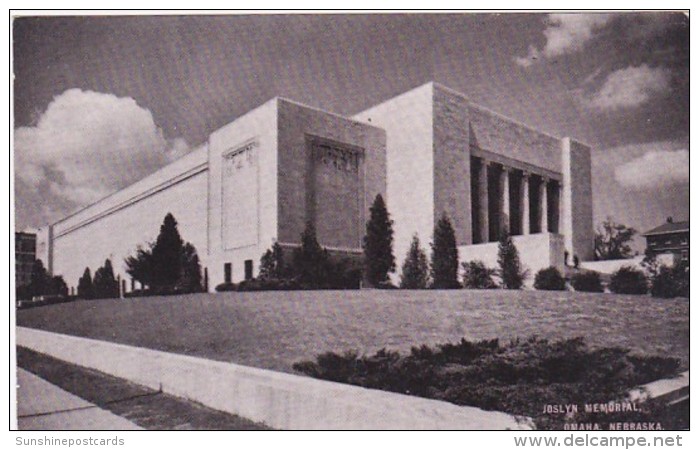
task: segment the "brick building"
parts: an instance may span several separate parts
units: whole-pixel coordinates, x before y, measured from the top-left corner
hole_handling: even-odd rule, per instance
[[[646,238],[647,246],[647,252],[656,256],[671,255],[674,263],[681,261],[689,262],[689,221],[675,222],[670,216],[666,223],[646,232],[641,235]]]
[[[320,244],[338,252],[359,254],[369,208],[376,194],[383,194],[395,224],[394,254],[400,267],[414,233],[427,249],[437,220],[445,212],[454,224],[461,260],[479,259],[494,267],[499,235],[506,226],[513,234],[524,264],[532,271],[552,265],[563,268],[564,249],[584,260],[592,258],[593,244],[590,149],[571,139],[550,136],[474,104],[462,94],[430,82],[349,118],[277,97],[212,133],[203,146],[142,180],[47,227],[42,235],[48,266],[74,286],[86,266],[94,269],[110,258],[118,275],[127,280],[122,260],[138,246],[154,240],[164,216],[170,211],[178,221],[182,238],[194,244],[209,275],[209,289],[224,281],[237,281],[257,275],[260,257],[275,241],[286,246],[297,246],[306,221],[314,222]]]

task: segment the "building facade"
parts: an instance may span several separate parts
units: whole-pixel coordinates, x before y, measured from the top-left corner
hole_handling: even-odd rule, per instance
[[[507,229],[513,235],[524,264],[532,271],[552,265],[562,268],[565,249],[582,260],[591,259],[593,247],[590,148],[569,138],[559,139],[537,131],[474,104],[462,94],[430,82],[349,118],[277,97],[214,132],[203,146],[146,178],[50,226],[41,234],[49,267],[74,286],[86,266],[94,270],[110,258],[121,279],[129,279],[122,261],[139,246],[154,240],[164,216],[170,211],[178,221],[181,237],[195,246],[207,271],[210,291],[218,284],[257,276],[260,256],[276,242],[288,247],[298,246],[306,222],[314,222],[320,244],[333,251],[360,254],[369,208],[377,194],[383,194],[394,222],[394,251],[400,268],[414,234],[428,248],[435,223],[445,213],[454,224],[461,261],[479,259],[495,267],[498,237]]]
[[[674,222],[670,216],[666,223],[644,233],[642,236],[646,238],[647,246],[647,253],[657,257],[669,256],[674,264],[681,261],[689,263],[689,221]]]
[[[15,275],[16,287],[26,286],[31,283],[31,277],[36,257],[36,250],[37,236],[35,233],[23,232],[15,232]]]
[[[583,260],[593,259],[593,229],[590,148],[570,138],[557,138],[533,129],[471,102],[462,94],[435,83],[428,83],[360,113],[354,117],[383,128],[387,131],[387,205],[395,221],[395,254],[401,260],[407,252],[413,235],[417,235],[425,247],[430,242],[434,226],[442,214],[446,214],[454,225],[461,261],[481,260],[491,267],[497,267],[497,242],[504,230],[508,230],[518,248],[523,264],[533,273],[551,265],[563,270],[565,250]]]

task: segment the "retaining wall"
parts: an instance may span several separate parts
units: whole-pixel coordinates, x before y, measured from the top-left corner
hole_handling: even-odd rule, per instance
[[[152,388],[195,401],[214,409],[242,416],[278,429],[405,429],[448,429],[477,430],[530,429],[529,420],[519,422],[512,416],[499,412],[491,412],[472,407],[463,407],[444,402],[358,387],[234,364],[43,331],[29,328],[17,327],[16,344],[81,366],[90,368]]]

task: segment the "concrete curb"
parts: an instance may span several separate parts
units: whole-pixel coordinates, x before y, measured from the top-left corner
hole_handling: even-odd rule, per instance
[[[379,430],[398,429],[502,430],[507,429],[520,430],[533,428],[530,419],[520,420],[506,413],[486,411],[473,407],[464,407],[445,402],[375,390],[223,362],[135,347],[21,327],[17,327],[17,344],[71,363],[96,370],[197,402],[212,408],[244,417],[278,429],[328,430],[345,429]]]
[[[633,390],[629,393],[629,399],[634,402],[643,402],[651,400],[665,402],[669,404],[675,403],[689,398],[689,371],[681,372],[678,377],[674,378],[657,380],[639,387]]]

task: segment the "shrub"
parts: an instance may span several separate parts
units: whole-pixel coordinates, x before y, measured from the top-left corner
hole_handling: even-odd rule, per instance
[[[327,276],[323,283],[319,286],[309,288],[334,289],[359,289],[361,284],[363,269],[361,259],[334,255],[329,257],[327,264]]]
[[[414,234],[411,245],[403,265],[401,277],[400,288],[405,289],[425,289],[429,281],[429,269],[426,255],[420,246],[420,242],[418,237]]]
[[[538,290],[561,291],[566,289],[566,285],[565,280],[561,273],[553,266],[539,270],[535,277],[534,287]]]
[[[658,268],[657,273],[652,277],[651,294],[654,297],[668,298],[679,297],[689,297],[689,266],[685,263],[680,263],[672,267],[662,265]]]
[[[541,404],[572,404],[605,403],[617,399],[622,400],[631,388],[662,378],[677,375],[681,362],[674,358],[654,356],[631,356],[627,350],[616,348],[589,348],[582,337],[551,342],[534,336],[524,340],[516,339],[504,344],[497,339],[472,342],[462,339],[460,343],[439,345],[435,348],[427,346],[415,347],[406,355],[383,349],[371,356],[360,356],[352,350],[343,354],[330,352],[318,355],[315,360],[295,363],[292,369],[313,377],[371,388],[414,395],[446,401],[459,405],[465,405],[532,417],[539,429],[563,429],[565,421],[581,422],[581,416],[550,415],[542,411]],[[595,417],[593,422],[610,423],[620,421],[620,416],[611,413]],[[653,410],[633,421],[656,421]]]
[[[486,267],[482,261],[476,260],[477,261],[464,262],[462,266],[464,270],[463,281],[463,286],[468,289],[492,289],[497,288],[497,285],[493,278],[496,273],[495,269]]]
[[[144,297],[149,296],[149,290],[135,289],[134,290],[127,292],[123,293],[125,298],[129,298]]]
[[[237,286],[237,290],[251,291],[264,290],[294,290],[303,289],[310,290],[333,289],[359,289],[362,278],[363,267],[361,258],[339,254],[332,254],[320,245],[317,239],[314,225],[309,221],[301,237],[301,246],[292,252],[293,264],[286,264],[283,249],[277,242],[261,256],[261,260],[259,278],[243,281]]]
[[[498,251],[498,261],[503,287],[507,289],[520,289],[523,285],[524,280],[528,273],[522,268],[519,257],[518,251],[508,231],[504,229],[499,242]]]
[[[259,278],[257,279],[245,280],[240,282],[234,290],[241,291],[278,291],[299,290],[301,287],[297,281],[286,279],[271,279],[273,278],[263,279]]]
[[[642,271],[630,266],[623,266],[612,274],[609,287],[612,292],[620,294],[629,294],[640,295],[648,293],[648,285],[646,277]]]
[[[286,279],[289,273],[284,261],[284,253],[281,245],[277,242],[275,242],[270,250],[269,248],[263,255],[260,260],[259,278],[264,279]]]
[[[585,292],[604,292],[604,291],[599,273],[592,271],[586,271],[582,272],[576,273],[572,276],[571,284],[576,291]]]
[[[236,291],[238,286],[234,283],[221,283],[214,288],[218,292]]]

